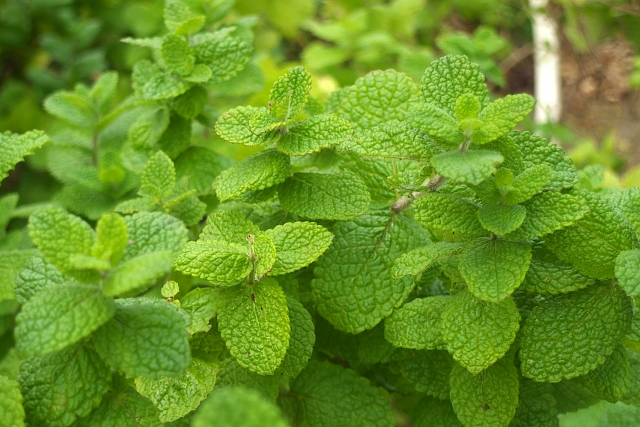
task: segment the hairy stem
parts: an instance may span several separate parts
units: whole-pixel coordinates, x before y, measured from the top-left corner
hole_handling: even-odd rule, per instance
[[[422,185],[428,190],[417,192],[413,192],[411,196],[403,196],[399,199],[392,205],[392,209],[395,213],[399,213],[411,206],[414,200],[415,200],[428,192],[435,192],[447,179],[439,175],[437,175],[431,179],[426,180]]]

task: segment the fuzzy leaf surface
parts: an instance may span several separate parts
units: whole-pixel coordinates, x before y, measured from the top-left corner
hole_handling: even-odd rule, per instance
[[[248,106],[240,106],[229,110],[222,115],[218,120],[215,127],[217,134],[223,139],[231,143],[242,144],[250,146],[265,146],[273,137],[270,133],[257,133],[252,130],[249,124],[252,118],[260,114],[267,114],[266,108],[260,108]]]
[[[108,276],[102,281],[102,290],[105,295],[110,296],[122,295],[132,291],[142,292],[149,288],[157,279],[170,272],[173,261],[174,255],[171,251],[161,251],[142,255],[120,264],[110,272]]]
[[[315,329],[312,317],[302,304],[292,298],[287,299],[291,331],[289,345],[284,359],[281,365],[284,374],[292,378],[296,377],[303,371],[312,355],[315,342]]]
[[[443,350],[436,350],[432,351],[414,351],[406,352],[406,357],[398,362],[402,376],[413,384],[416,390],[422,393],[445,400],[449,398],[450,392],[450,373],[455,363],[450,354]]]
[[[474,203],[470,200],[455,195],[436,193],[428,193],[416,200],[413,206],[416,211],[415,218],[423,225],[428,228],[433,228],[458,234],[469,237],[482,236],[488,234],[479,221],[477,214],[479,206]],[[447,215],[442,215],[442,212],[447,212]]]
[[[424,271],[436,263],[441,259],[461,254],[466,245],[446,242],[438,242],[431,245],[415,249],[404,254],[396,260],[391,271],[392,277],[397,278],[403,277],[407,275],[417,275]]]
[[[434,168],[440,175],[459,183],[464,183],[472,185],[478,185],[492,175],[496,170],[496,165],[502,163],[504,159],[502,155],[496,151],[486,150],[468,150],[463,152],[455,150],[442,153],[431,158],[431,163]]]
[[[139,195],[147,197],[151,199],[160,199],[167,196],[173,190],[176,180],[176,176],[173,162],[164,152],[158,151],[155,155],[151,157],[144,169],[141,179],[141,187],[139,191]]]
[[[26,262],[24,266],[19,272],[15,280],[15,293],[16,299],[19,303],[24,305],[30,298],[41,290],[50,286],[61,284],[69,280],[50,263],[45,260],[40,254],[36,254]]]
[[[182,252],[176,259],[174,263],[175,268],[185,274],[202,278],[216,285],[225,286],[233,285],[248,276],[252,269],[252,264],[247,255],[247,247],[235,244],[228,244],[216,241],[187,242]]]
[[[170,251],[175,255],[178,253],[187,241],[188,237],[188,232],[185,226],[179,219],[163,213],[157,212],[143,212],[125,217],[125,222],[129,235],[129,243],[124,252],[121,262],[125,262],[136,257],[153,252]]]
[[[298,66],[290,69],[274,83],[269,95],[269,110],[271,115],[277,119],[283,121],[287,121],[294,118],[306,103],[309,97],[309,92],[311,88],[311,74],[302,67]]]
[[[442,314],[446,305],[450,301],[450,297],[444,296],[436,296],[416,299],[395,310],[392,315],[384,321],[384,338],[396,347],[432,350],[440,348],[446,345],[442,335]]]
[[[550,167],[544,163],[525,170],[516,177],[512,182],[513,190],[505,196],[504,200],[509,204],[513,205],[525,202],[538,193],[544,188],[551,178],[552,172]]]
[[[0,181],[4,180],[7,176],[9,171],[13,169],[17,163],[21,162],[25,156],[33,154],[34,150],[49,142],[49,137],[42,131],[30,131],[23,134],[14,134],[10,132],[6,132],[0,133]]]
[[[116,265],[121,258],[127,245],[129,235],[127,230],[125,221],[120,215],[113,213],[109,213],[103,215],[98,222],[96,229],[96,240],[92,248],[92,256],[99,259],[108,260],[112,265]]]
[[[561,261],[554,255],[546,250],[533,250],[532,258],[524,280],[519,289],[538,294],[545,295],[549,294],[553,295],[572,292],[593,285],[596,280],[581,274],[574,268],[568,264]]]
[[[615,270],[615,275],[619,282],[620,286],[624,289],[627,294],[635,296],[640,296],[640,250],[635,249],[621,252],[616,259]]]
[[[278,139],[277,144],[277,149],[285,153],[298,156],[313,153],[340,143],[350,137],[352,133],[351,125],[345,120],[333,115],[319,115],[298,123],[288,128],[287,132]]]
[[[500,236],[504,235],[519,228],[525,219],[527,212],[524,206],[518,205],[511,206],[502,204],[487,204],[478,210],[478,219],[484,228]]]
[[[24,427],[24,423],[25,413],[22,404],[23,400],[21,392],[20,393],[19,383],[4,376],[0,375],[0,413],[2,413],[3,418],[3,422],[6,427]]]
[[[247,239],[247,235],[251,234],[256,235],[260,233],[260,229],[245,217],[244,215],[237,211],[225,210],[217,210],[208,217],[204,227],[199,237],[200,241],[215,241],[226,242],[230,244],[246,245]]]
[[[518,94],[516,95],[508,95],[491,103],[481,111],[477,118],[483,122],[483,125],[472,134],[472,139],[475,144],[484,144],[495,140],[511,131],[522,119],[531,112],[535,103],[534,98],[526,94]]]
[[[407,121],[413,126],[436,140],[445,142],[447,145],[454,146],[459,144],[464,141],[464,133],[460,130],[457,120],[445,110],[433,104],[421,104],[412,108],[407,115]]]

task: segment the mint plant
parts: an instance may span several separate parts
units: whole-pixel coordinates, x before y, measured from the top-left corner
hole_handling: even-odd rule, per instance
[[[267,105],[236,106],[221,114],[208,106],[209,89],[236,76],[249,61],[248,29],[233,25],[197,33],[225,11],[225,1],[210,10],[197,1],[167,1],[164,21],[170,33],[160,38],[127,40],[153,49],[156,62],[140,61],[133,75],[134,95],[110,111],[117,75],[105,74],[94,85],[52,95],[44,105],[67,123],[52,139],[49,161],[70,159],[50,169],[65,184],[53,204],[17,208],[30,213],[26,231],[9,231],[0,243],[4,275],[0,307],[16,341],[0,361],[0,405],[10,426],[308,426],[391,427],[408,416],[416,426],[558,426],[558,414],[583,408],[602,400],[621,403],[611,408],[610,419],[640,420],[639,338],[636,302],[640,256],[637,239],[639,190],[593,191],[597,170],[577,171],[562,149],[540,137],[513,129],[532,110],[534,99],[524,94],[492,100],[480,70],[464,56],[446,56],[430,64],[419,87],[407,76],[394,70],[376,71],[333,93],[325,103],[310,97],[311,75],[302,67],[293,67],[273,84]],[[192,119],[208,127],[215,119],[215,133],[228,143],[248,146],[251,154],[235,162],[206,147],[192,145]],[[0,154],[5,173],[48,138],[38,131],[22,135],[2,134]],[[0,200],[5,229],[18,200],[11,194]]]

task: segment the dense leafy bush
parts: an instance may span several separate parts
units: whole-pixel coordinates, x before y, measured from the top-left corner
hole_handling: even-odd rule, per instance
[[[275,81],[264,106],[237,106],[219,115],[209,100],[238,95],[256,79],[250,64],[253,37],[248,20],[221,23],[230,3],[166,0],[164,18],[168,33],[162,37],[126,39],[126,43],[151,48],[153,60],[141,60],[132,69],[133,96],[117,103],[118,73],[104,73],[93,85],[52,93],[43,105],[59,122],[49,138],[42,131],[0,135],[0,179],[24,157],[47,143],[44,166],[59,182],[53,202],[18,205],[16,193],[0,198],[1,331],[7,339],[0,362],[0,407],[7,426],[304,426],[391,427],[410,416],[414,426],[558,426],[558,415],[603,401],[620,402],[607,413],[609,425],[633,425],[640,419],[639,332],[634,300],[638,291],[640,190],[598,190],[599,168],[577,170],[561,148],[534,134],[513,130],[535,104],[528,94],[491,99],[480,68],[463,55],[449,55],[430,63],[418,87],[410,77],[394,70],[374,71],[332,94],[325,102],[310,96],[312,77],[303,67],[293,67]],[[231,144],[242,146],[243,160],[235,161],[221,154]],[[214,130],[222,141],[199,137]]]

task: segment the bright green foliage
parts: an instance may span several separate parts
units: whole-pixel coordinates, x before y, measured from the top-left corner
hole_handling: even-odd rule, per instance
[[[434,244],[416,249],[404,254],[396,260],[392,269],[391,273],[394,278],[399,278],[408,275],[417,275],[426,270],[443,258],[459,255],[465,249],[465,245],[456,243],[438,242]]]
[[[465,120],[469,120],[476,119],[482,108],[480,101],[477,97],[470,93],[464,93],[456,99],[455,110],[455,117],[458,122],[462,122]]]
[[[585,380],[593,392],[600,397],[612,403],[619,401],[627,392],[630,386],[632,379],[629,358],[627,354],[627,350],[619,344],[610,355],[605,360],[605,362],[585,376]]]
[[[196,55],[196,61],[204,63],[195,66],[192,74],[185,79],[195,82],[204,82],[217,83],[227,81],[241,72],[249,62],[252,46],[238,34],[236,33],[237,29],[233,27],[226,27],[212,33],[204,34],[194,42],[193,48]],[[205,64],[204,71],[201,67]]]
[[[0,251],[0,301],[17,299],[14,291],[15,285],[14,278],[16,275],[30,258],[35,254],[35,250],[12,250],[8,251]]]
[[[100,219],[96,227],[96,240],[92,248],[92,257],[109,261],[112,266],[117,264],[121,258],[127,245],[129,235],[126,226],[124,219],[118,214],[113,213],[103,215]]]
[[[333,245],[319,261],[314,271],[314,279],[311,284],[317,304],[318,311],[338,329],[349,333],[358,333],[371,328],[387,316],[406,299],[414,284],[414,277],[407,277],[397,280],[391,279],[390,270],[396,258],[402,253],[429,241],[426,233],[411,219],[384,212],[376,212],[369,215],[359,217],[353,221],[337,223],[332,230],[335,236]]]
[[[93,285],[69,284],[63,284],[48,287],[34,295],[24,306],[22,311],[16,318],[17,323],[15,333],[19,352],[25,357],[41,355],[62,349],[77,342],[90,334],[111,318],[115,312],[115,305],[112,299],[104,296],[98,287]]]
[[[139,195],[154,199],[160,199],[168,195],[175,185],[176,178],[173,163],[169,157],[161,151],[158,151],[149,161],[146,165],[141,178],[141,187],[139,191]]]
[[[132,291],[136,291],[141,292],[147,289],[154,281],[170,271],[173,262],[174,254],[170,251],[159,251],[139,256],[121,264],[112,270],[102,283],[102,290],[104,294],[109,296],[124,295]]]
[[[103,395],[107,390],[111,377],[111,372],[94,350],[82,345],[70,347],[62,351],[42,356],[28,358],[22,362],[18,379],[24,400],[23,404],[27,415],[26,422],[31,425],[44,425],[56,427],[65,427],[71,424],[76,418],[85,416],[100,403]]]
[[[15,381],[0,375],[0,413],[2,414],[3,424],[7,427],[24,427],[24,423],[25,413],[22,404],[23,399],[20,391],[19,384]]]
[[[224,113],[216,123],[216,133],[222,138],[227,141],[234,143],[242,144],[250,146],[264,146],[274,137],[269,133],[262,133],[258,134],[253,131],[249,124],[251,118],[259,114],[267,114],[266,108],[259,108],[247,106],[239,106]]]
[[[582,191],[576,194],[587,204],[589,211],[582,219],[572,225],[545,237],[545,245],[562,260],[570,263],[582,274],[599,279],[605,279],[614,277],[615,261],[620,252],[631,249],[635,247],[635,237],[633,231],[624,217],[619,211],[613,209],[604,198],[595,194]]]
[[[508,425],[511,427],[527,427],[531,426],[548,427],[558,427],[559,423],[557,415],[556,402],[554,395],[554,389],[552,385],[548,383],[538,383],[527,378],[519,377],[519,383],[518,406],[513,421]]]
[[[248,190],[260,190],[274,186],[283,182],[291,175],[290,157],[274,150],[268,150],[254,155],[236,164],[219,175],[214,182],[214,186],[216,190],[216,194],[221,201],[236,198]]]
[[[27,261],[16,277],[15,284],[15,295],[18,302],[24,304],[34,295],[41,290],[50,286],[63,283],[68,280],[65,276],[60,273],[55,267],[44,259],[40,254],[37,254]]]
[[[532,254],[532,258],[524,280],[519,289],[543,295],[551,294],[552,295],[571,292],[585,288],[595,283],[595,279],[590,278],[579,273],[576,269],[561,261],[551,253],[543,248],[535,248]]]
[[[217,305],[219,297],[217,290],[209,288],[196,288],[180,298],[180,308],[186,312],[189,316],[191,321],[188,327],[189,332],[192,334],[203,331],[208,331],[211,327],[209,320],[215,316],[217,312]]]
[[[417,200],[413,205],[416,211],[416,219],[423,225],[431,229],[431,228],[471,237],[486,235],[488,234],[479,221],[477,214],[479,206],[471,200],[454,195],[438,193],[428,193]],[[448,212],[452,215],[441,215],[441,212]]]
[[[9,171],[13,169],[17,163],[21,162],[25,156],[33,154],[34,150],[42,146],[50,140],[42,131],[31,131],[20,135],[9,132],[0,133],[0,181],[4,180],[7,176]]]
[[[193,427],[287,427],[277,407],[264,400],[257,391],[239,387],[237,388],[226,387],[215,390],[198,410],[192,423]]]
[[[522,282],[529,267],[531,256],[531,247],[526,243],[497,238],[499,239],[479,239],[462,254],[459,267],[460,273],[466,281],[470,291],[479,298],[487,301],[498,302],[510,295]]]
[[[481,111],[477,118],[483,123],[472,135],[473,142],[477,144],[484,144],[495,140],[511,131],[522,119],[532,111],[535,100],[530,96],[526,94],[520,94],[518,95],[508,95],[491,103]]]
[[[400,369],[402,376],[413,384],[417,391],[445,400],[449,398],[450,390],[450,373],[455,363],[451,356],[446,351],[440,350],[432,351],[404,352],[407,358],[399,361]]]
[[[541,191],[550,180],[552,172],[548,165],[540,164],[525,170],[516,177],[511,184],[512,188],[504,197],[505,202],[512,205],[525,202]],[[549,193],[553,194],[557,193]]]
[[[458,122],[448,112],[441,108],[431,104],[421,104],[412,108],[407,116],[407,120],[410,124],[436,140],[444,143],[448,146],[455,146],[464,141],[464,133],[459,128]]]
[[[306,426],[316,426],[337,427],[346,426],[363,427],[367,426],[376,427],[392,427],[394,423],[393,415],[388,401],[378,389],[370,384],[368,380],[358,375],[353,371],[328,362],[311,361],[308,366],[291,384],[291,390],[301,408],[301,418]]]
[[[311,86],[311,75],[302,67],[296,67],[290,69],[274,83],[269,96],[269,108],[270,114],[278,120],[286,122],[294,118],[301,109],[306,103],[308,99]]]
[[[176,308],[163,301],[143,298],[131,299],[121,299],[116,301],[117,308],[114,317],[93,334],[92,341],[97,352],[113,368],[118,369],[130,376],[142,376],[153,379],[182,374],[191,360],[187,336],[186,321]]]
[[[168,70],[174,73],[185,76],[190,74],[193,70],[195,63],[195,58],[190,47],[183,38],[175,35],[167,35],[163,40],[161,48],[161,53],[163,61]]]
[[[627,294],[636,296],[640,295],[640,272],[638,271],[640,267],[640,250],[635,249],[621,252],[616,259],[615,270],[615,276],[618,278],[620,286],[624,289]]]
[[[240,285],[221,292],[218,308],[218,323],[220,332],[231,353],[242,366],[261,375],[271,375],[284,359],[290,340],[290,324],[286,299],[282,290],[274,279],[267,278],[253,285]]]
[[[474,426],[483,427],[506,427],[514,416],[518,402],[518,394],[519,388],[518,373],[510,357],[505,357],[476,376],[459,365],[454,365],[451,375],[451,402],[458,417],[463,424],[468,427]]]
[[[471,373],[475,375],[493,364],[507,352],[515,338],[519,327],[520,316],[513,300],[509,297],[498,303],[481,301],[468,291],[463,291],[454,296],[444,308],[442,315],[442,335],[449,351],[457,361]]]
[[[221,365],[217,387],[245,387],[257,391],[267,400],[274,403],[279,393],[279,375],[263,376],[249,370],[240,366],[236,360],[229,356]]]
[[[478,210],[478,218],[483,227],[491,232],[501,236],[507,234],[521,226],[527,214],[525,207],[520,205],[511,206],[502,204],[488,204]]]
[[[333,235],[323,227],[312,222],[290,222],[276,227],[265,232],[271,239],[275,245],[276,255],[276,260],[269,274],[272,276],[283,275],[297,270],[310,264],[323,254],[331,244],[333,240]]]
[[[200,235],[200,241],[217,241],[226,242],[230,244],[235,244],[246,245],[247,239],[247,235],[251,234],[255,235],[260,233],[260,229],[239,212],[228,210],[219,210],[210,214]],[[273,239],[275,235],[269,235]]]
[[[451,151],[436,155],[431,159],[431,163],[435,170],[441,175],[457,183],[463,183],[473,185],[477,185],[486,179],[495,172],[495,166],[503,162],[503,156],[498,152],[487,150],[470,150],[466,151]]]
[[[156,380],[140,377],[136,379],[136,389],[140,394],[149,398],[159,410],[159,419],[163,422],[169,422],[179,419],[198,407],[201,401],[213,390],[219,368],[216,364],[193,358],[188,368],[183,374],[173,377],[167,377]]]
[[[313,219],[348,220],[364,213],[369,209],[370,196],[366,186],[356,175],[345,173],[334,175],[314,173],[296,173],[279,187],[278,195],[282,209],[303,217]]]
[[[226,286],[233,285],[248,276],[252,269],[252,264],[247,255],[247,250],[245,246],[234,244],[229,244],[217,241],[200,241],[196,242],[188,242],[181,254],[177,257],[174,264],[177,270],[189,275],[200,277],[218,285]]]
[[[169,0],[165,2],[164,17],[164,21],[167,28],[177,34],[186,35],[198,31],[204,24],[206,18],[203,14],[198,14],[194,7],[198,3],[182,0]]]
[[[276,260],[276,248],[272,239],[266,234],[261,234],[256,237],[249,239],[249,254],[253,253],[255,257],[255,261],[253,261],[254,279],[259,280],[270,272],[272,269]]]
[[[616,283],[599,283],[582,290],[548,298],[535,307],[532,314],[526,320],[522,331],[520,357],[522,374],[537,381],[557,382],[564,378],[568,379],[586,374],[604,361],[606,357],[614,351],[616,345],[627,333],[631,320],[631,301]]]
[[[416,413],[412,420],[414,427],[463,427],[453,409],[449,400],[442,400],[427,396],[420,400],[416,407]]]
[[[181,221],[171,216],[156,212],[152,213],[142,212],[124,218],[129,234],[129,240],[128,245],[125,250],[121,262],[125,262],[133,258],[149,253],[165,251],[171,251],[174,255],[178,253],[187,241],[187,229]]]
[[[348,121],[332,115],[319,115],[293,125],[288,128],[286,133],[279,138],[277,144],[277,148],[284,153],[298,156],[320,151],[321,149],[330,147],[348,139],[351,135],[352,129]]]
[[[84,97],[73,92],[61,91],[54,94],[46,98],[43,106],[48,113],[81,128],[91,128],[94,122],[93,109],[88,100]]]
[[[306,366],[312,354],[315,341],[314,325],[312,318],[308,311],[295,299],[289,298],[287,300],[291,331],[290,335],[289,346],[285,357],[280,367],[285,375],[294,378],[299,375]]]
[[[630,381],[628,390],[625,394],[620,400],[625,403],[637,406],[640,404],[640,384],[636,381],[633,380],[637,378],[640,371],[640,356],[635,350],[626,349],[626,351],[629,363],[631,381]]]
[[[391,316],[384,321],[384,337],[395,346],[414,349],[422,349],[433,350],[446,346],[441,333],[442,313],[451,298],[445,296],[437,296],[414,300],[395,310]]]

